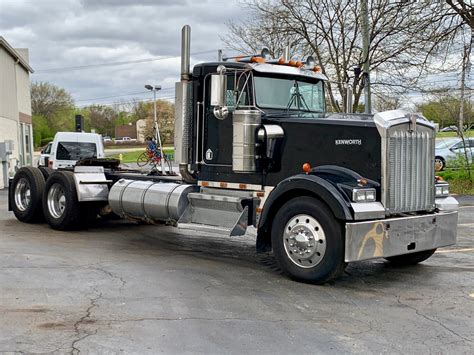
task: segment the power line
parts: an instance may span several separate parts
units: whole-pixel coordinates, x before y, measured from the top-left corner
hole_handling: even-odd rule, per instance
[[[65,67],[49,68],[36,70],[34,74],[40,74],[47,73],[58,72],[66,70],[82,70],[91,68],[102,67],[107,67],[121,65],[134,64],[165,60],[180,57],[178,56],[167,56],[163,57],[158,57],[136,60],[122,61],[101,63],[84,65],[76,66]],[[206,54],[218,51],[214,49],[215,50],[210,50],[199,52],[191,53],[191,55],[199,55]]]
[[[135,95],[139,95],[149,93],[149,91],[142,91],[140,92],[136,92],[132,93],[122,94],[111,96],[102,97],[98,97],[86,99],[75,100],[75,102],[82,102],[98,100],[105,99],[115,98],[119,97]],[[166,87],[168,88],[163,88],[159,91],[166,91],[172,89],[174,89],[174,87]]]
[[[136,103],[140,102],[142,103],[153,102],[153,99],[134,99],[136,100],[120,101],[114,101],[103,103],[99,103],[98,105],[106,106],[115,105],[122,105],[130,103]],[[174,99],[175,97],[174,95],[170,96],[170,95],[166,96],[157,97],[157,100],[163,100]],[[88,105],[81,106],[77,106],[77,108],[85,108],[92,105]]]

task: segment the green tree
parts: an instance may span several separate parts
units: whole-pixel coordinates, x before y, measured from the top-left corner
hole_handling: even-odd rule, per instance
[[[39,143],[42,139],[49,138],[59,131],[71,131],[74,127],[74,114],[75,112],[74,101],[71,95],[64,89],[50,83],[44,82],[34,82],[31,87],[31,99],[33,126],[34,130],[38,130],[35,134],[35,144]]]
[[[172,143],[174,138],[174,105],[168,101],[162,100],[157,100],[157,119],[161,137],[163,144],[168,143]],[[145,136],[153,136],[153,125],[154,113],[153,102],[149,102],[145,103],[141,103],[146,112],[146,116],[139,119],[145,118],[147,120],[147,124],[144,132]],[[140,109],[138,112],[142,112]]]
[[[417,105],[417,110],[423,113],[424,116],[433,121],[440,124],[440,128],[452,125],[457,125],[458,121],[460,106],[460,99],[449,94],[440,94],[438,95],[432,95],[427,101]],[[474,109],[472,102],[466,101],[464,102],[465,118],[465,125],[471,125],[474,121]]]
[[[55,133],[49,126],[46,117],[37,114],[33,114],[32,119],[33,123],[33,127],[34,147],[38,147],[42,146],[42,141],[53,137]]]
[[[90,128],[103,135],[110,136],[112,137],[114,134],[114,130],[118,114],[113,107],[108,106],[104,105],[92,105],[86,107],[81,110],[81,114],[82,113],[86,122],[86,129],[88,125]]]

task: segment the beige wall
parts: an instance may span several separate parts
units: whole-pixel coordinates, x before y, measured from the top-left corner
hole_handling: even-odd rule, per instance
[[[13,140],[14,144],[14,149],[9,162],[9,175],[13,175],[17,167],[26,164],[31,164],[32,160],[32,146],[33,142],[32,131],[32,125],[28,123],[20,123],[20,113],[24,122],[31,122],[31,104],[29,74],[25,68],[16,62],[15,58],[10,55],[1,45],[0,48],[0,143],[9,140]],[[0,188],[4,188],[4,165],[0,162]],[[30,134],[28,140],[30,153],[26,154],[26,147],[24,135],[27,130]],[[23,50],[21,56],[27,60],[27,51]]]
[[[0,46],[0,113],[0,117],[13,120],[18,122],[18,112],[16,80],[16,71],[15,67],[16,65],[14,59],[4,48]],[[0,124],[0,130],[3,128]]]
[[[31,105],[30,84],[29,73],[20,65],[17,64],[16,67],[17,94],[18,106],[18,111],[24,114],[31,116]]]

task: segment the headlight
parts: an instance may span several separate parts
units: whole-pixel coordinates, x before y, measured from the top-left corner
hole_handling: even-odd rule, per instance
[[[436,197],[445,197],[449,196],[449,184],[445,183],[441,184],[438,184],[434,187],[436,187]]]
[[[368,188],[364,189],[353,189],[352,192],[352,200],[355,202],[374,202],[376,199],[376,193],[375,189],[371,188]]]

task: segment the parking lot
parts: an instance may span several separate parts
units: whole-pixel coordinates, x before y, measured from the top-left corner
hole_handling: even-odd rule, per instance
[[[342,277],[324,286],[317,286],[291,281],[279,272],[271,255],[257,255],[254,251],[254,237],[221,237],[181,231],[170,227],[139,225],[125,221],[116,221],[91,227],[87,230],[65,233],[52,230],[46,225],[31,225],[19,223],[7,209],[7,191],[0,191],[0,352],[37,353],[80,353],[274,353],[472,353],[474,338],[474,206],[461,206],[457,246],[439,250],[431,259],[416,267],[397,269],[380,260],[349,265]]]

